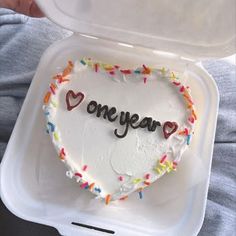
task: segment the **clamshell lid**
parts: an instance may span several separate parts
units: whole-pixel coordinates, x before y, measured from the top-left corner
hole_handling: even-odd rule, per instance
[[[236,51],[236,0],[200,0],[196,1],[182,0],[175,1],[169,0],[121,0],[117,1],[105,0],[72,0],[68,1],[62,0],[37,0],[39,5],[47,16],[53,21],[64,28],[80,33],[86,34],[130,44],[151,48],[157,50],[169,52],[188,57],[197,60],[211,58],[219,58],[234,54]]]

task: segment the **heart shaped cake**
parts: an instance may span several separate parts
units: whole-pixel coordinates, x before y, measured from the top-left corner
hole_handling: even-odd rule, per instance
[[[44,99],[44,111],[46,118],[47,131],[50,135],[53,143],[61,160],[65,163],[68,168],[67,175],[71,178],[75,178],[82,189],[87,189],[104,199],[106,204],[113,200],[126,199],[129,194],[135,191],[139,192],[139,197],[142,198],[142,190],[165,174],[176,169],[183,153],[190,143],[193,134],[194,124],[197,118],[189,87],[182,85],[177,73],[172,72],[164,68],[152,68],[145,65],[135,69],[124,69],[117,65],[112,65],[99,62],[94,62],[90,59],[83,59],[73,62],[69,61],[63,72],[54,76]]]

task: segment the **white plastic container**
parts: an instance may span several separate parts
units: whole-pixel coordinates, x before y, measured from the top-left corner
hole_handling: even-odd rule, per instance
[[[148,235],[183,236],[197,235],[203,222],[207,196],[219,99],[218,91],[213,80],[201,66],[195,61],[202,58],[227,56],[235,52],[234,10],[234,1],[201,1],[193,2],[182,0],[175,6],[172,1],[137,0],[127,1],[110,1],[106,0],[94,1],[70,0],[70,2],[61,0],[38,0],[39,4],[48,17],[57,23],[75,32],[71,37],[55,43],[47,49],[42,57],[19,116],[1,164],[0,181],[1,198],[10,211],[23,219],[55,227],[63,235],[107,235],[111,234],[128,236]],[[65,167],[56,157],[56,153],[45,131],[44,117],[41,109],[43,95],[49,83],[51,76],[59,71],[66,63],[68,59],[74,60],[86,56],[128,67],[134,67],[142,63],[168,67],[179,72],[188,71],[189,75],[188,83],[191,87],[199,117],[193,141],[189,150],[185,154],[177,172],[164,177],[144,191],[145,196],[141,202],[134,194],[125,202],[116,202],[107,206],[93,199],[93,194],[78,190],[78,185],[65,176]]]

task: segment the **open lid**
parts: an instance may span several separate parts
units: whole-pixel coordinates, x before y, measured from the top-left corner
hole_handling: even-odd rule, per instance
[[[38,4],[47,16],[53,21],[59,25],[75,32],[92,35],[98,37],[112,39],[120,42],[152,48],[156,50],[164,51],[174,53],[194,59],[201,59],[213,57],[218,58],[236,53],[236,4],[235,0],[199,0],[195,1],[183,0],[174,1],[170,0],[121,0],[117,1],[105,0],[71,0],[67,1],[63,0],[37,0]]]

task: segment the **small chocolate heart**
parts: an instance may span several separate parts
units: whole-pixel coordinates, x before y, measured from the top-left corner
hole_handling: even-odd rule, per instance
[[[83,100],[84,98],[84,94],[80,92],[76,93],[75,94],[73,90],[69,90],[66,95],[66,98],[67,110],[70,111],[74,108],[78,106]],[[73,105],[71,105],[71,100],[77,100],[77,102]]]
[[[171,135],[177,130],[178,126],[179,125],[175,122],[172,122],[168,121],[164,123],[163,127],[163,131],[165,139],[168,139],[170,135]]]

